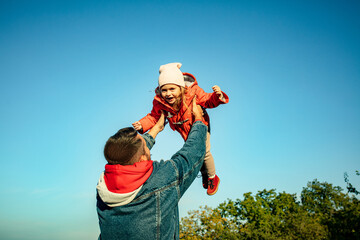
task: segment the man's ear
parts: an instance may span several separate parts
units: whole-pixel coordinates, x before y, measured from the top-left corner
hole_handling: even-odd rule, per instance
[[[141,155],[140,160],[139,158],[139,162],[146,161],[148,161],[147,157],[145,156],[147,155]]]
[[[150,160],[146,155],[146,149],[145,151],[146,146],[145,142],[143,142],[142,147],[142,155],[140,157],[139,162],[144,161],[146,161]]]

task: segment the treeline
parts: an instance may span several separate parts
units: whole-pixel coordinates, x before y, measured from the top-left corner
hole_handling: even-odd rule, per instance
[[[257,194],[245,193],[243,200],[237,199],[234,201],[229,199],[215,208],[211,208],[206,206],[202,207],[198,210],[190,211],[187,217],[181,218],[180,233],[180,239],[194,240],[197,239],[227,239],[231,240],[240,239],[262,239],[266,240],[305,239],[360,239],[360,200],[354,196],[358,193],[353,187],[352,191],[348,188],[353,186],[347,181],[347,186],[348,192],[344,193],[340,187],[324,182],[320,182],[316,179],[308,184],[302,189],[300,200],[298,200],[296,195],[283,192],[276,194],[275,189],[259,191]]]

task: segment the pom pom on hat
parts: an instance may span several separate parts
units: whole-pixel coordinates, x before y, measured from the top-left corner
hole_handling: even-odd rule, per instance
[[[166,84],[175,84],[182,87],[185,87],[185,84],[183,75],[181,71],[180,72],[180,67],[183,65],[180,63],[170,63],[160,66],[159,71],[159,88]]]

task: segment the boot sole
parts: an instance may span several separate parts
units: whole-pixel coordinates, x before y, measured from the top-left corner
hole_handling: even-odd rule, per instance
[[[214,192],[210,193],[207,192],[208,195],[211,196],[215,194],[216,194],[216,193],[218,190],[218,188],[220,184],[220,178],[216,188]]]

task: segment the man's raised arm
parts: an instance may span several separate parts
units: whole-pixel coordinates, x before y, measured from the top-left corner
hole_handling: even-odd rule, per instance
[[[158,133],[161,132],[164,128],[165,118],[164,113],[162,113],[158,121],[153,127],[154,128],[150,129],[148,133],[146,133],[143,135],[142,136],[146,142],[147,147],[150,149],[152,148],[155,143],[155,139]]]
[[[196,99],[193,99],[193,105],[192,110],[195,120],[187,139],[184,145],[177,153],[173,155],[171,159],[175,164],[177,169],[179,180],[180,194],[180,198],[195,179],[203,163],[204,158],[206,150],[205,143],[206,139],[207,127],[203,122],[202,110],[200,106],[196,105]]]
[[[150,129],[152,130],[149,130],[148,134],[152,136],[155,140],[155,138],[159,132],[160,132],[164,129],[165,117],[163,112],[162,112],[160,117],[156,124]]]

